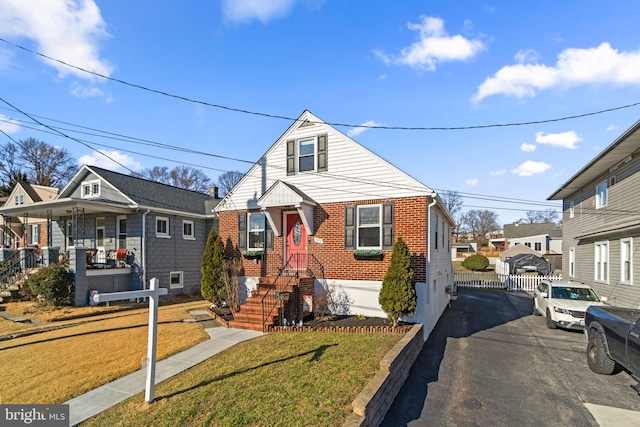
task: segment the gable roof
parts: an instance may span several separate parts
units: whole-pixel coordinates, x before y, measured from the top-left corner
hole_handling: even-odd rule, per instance
[[[94,166],[84,165],[61,192],[58,198],[70,197],[75,188],[85,179],[88,173],[92,173],[111,185],[133,204],[142,207],[209,215],[212,213],[206,211],[205,205],[210,205],[213,200],[210,195],[180,188],[133,176],[120,173]]]
[[[538,256],[542,256],[542,253],[522,244],[518,244],[500,253],[500,257],[502,261],[508,258],[513,257],[517,255],[524,254],[532,254]]]
[[[281,181],[294,191],[319,204],[337,202],[345,202],[420,196],[428,196],[437,198],[437,194],[430,188],[336,129],[305,110],[273,144],[250,169],[214,210],[219,211],[253,209],[259,208],[258,201],[277,181]],[[304,172],[287,175],[287,142],[314,137],[319,135],[327,135],[327,170],[319,172]],[[455,223],[448,210],[445,215],[450,222]]]
[[[579,171],[571,178],[557,189],[547,200],[561,200],[569,197],[593,181],[613,167],[631,157],[635,157],[640,151],[640,120],[639,120]]]
[[[514,224],[504,224],[504,235],[505,239],[521,238],[533,236],[548,234],[553,230],[558,228],[556,224],[552,223],[546,223],[524,224],[512,223]]]

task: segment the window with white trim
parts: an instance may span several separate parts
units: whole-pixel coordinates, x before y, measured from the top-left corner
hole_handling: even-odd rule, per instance
[[[534,249],[538,251],[541,251],[542,246],[541,242],[535,242],[534,245]]]
[[[569,276],[571,277],[575,277],[575,249],[576,248],[573,247],[569,248]]]
[[[170,289],[183,288],[183,272],[181,271],[173,271],[175,272],[170,272]]]
[[[596,186],[596,209],[599,209],[606,206],[607,204],[607,199],[608,181],[605,180]]]
[[[40,242],[40,224],[33,224],[31,225],[30,226],[30,234],[31,238],[30,240],[30,244],[39,244]]]
[[[620,239],[620,258],[621,262],[620,271],[620,282],[624,284],[632,284],[633,276],[633,264],[632,260],[633,254],[633,239],[631,238]]]
[[[169,218],[165,217],[156,217],[156,236],[165,238],[170,237]]]
[[[573,200],[569,202],[569,217],[570,219],[574,218],[575,212],[575,203]]]
[[[188,220],[183,220],[183,238],[186,239],[191,240],[195,240],[194,223],[194,221]]]
[[[264,250],[265,226],[265,214],[261,212],[250,212],[248,220],[248,250]]]
[[[127,247],[127,220],[126,216],[117,216],[117,247],[118,249]]]
[[[602,282],[608,283],[608,273],[609,247],[608,242],[596,242],[594,246],[595,246],[595,254],[594,258],[595,262],[595,269],[594,280]]]
[[[81,197],[86,198],[99,197],[101,194],[101,180],[92,180],[90,181],[86,181],[82,183],[82,192]]]
[[[381,211],[382,205],[359,205],[357,208],[357,249],[382,249],[381,239],[382,227],[381,216],[382,218]]]
[[[24,204],[24,194],[18,194],[14,196],[14,205],[20,205]]]
[[[306,172],[315,171],[315,159],[316,147],[315,138],[306,138],[297,141],[298,169],[299,172]]]

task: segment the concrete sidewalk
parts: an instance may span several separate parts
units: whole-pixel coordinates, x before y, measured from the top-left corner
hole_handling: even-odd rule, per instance
[[[211,339],[156,363],[155,385],[202,362],[212,356],[238,343],[260,336],[262,332],[232,329],[219,326],[210,328],[205,328]],[[91,417],[145,390],[145,375],[140,371],[135,372],[68,401],[63,403],[70,405],[70,426],[74,426]],[[192,311],[193,315],[199,314]]]

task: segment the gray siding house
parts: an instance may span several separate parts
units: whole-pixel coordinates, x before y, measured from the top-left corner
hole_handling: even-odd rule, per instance
[[[638,121],[551,195],[547,200],[563,200],[563,271],[566,278],[579,280],[590,285],[602,296],[607,297],[612,305],[637,308],[640,304],[640,270],[637,256],[640,245],[640,121]]]
[[[153,277],[158,277],[161,287],[170,288],[170,294],[198,292],[201,280],[200,263],[208,235],[212,227],[218,228],[213,210],[219,201],[215,190],[209,194],[203,194],[92,166],[83,166],[54,200],[0,208],[0,214],[42,221],[46,224],[48,239],[45,246],[58,248],[63,257],[72,247],[87,247],[87,277],[98,275],[104,277],[94,280],[89,286],[105,292],[141,289]],[[110,278],[123,273],[122,268],[131,269],[125,283],[109,289]],[[76,303],[88,300],[88,295],[76,296]]]

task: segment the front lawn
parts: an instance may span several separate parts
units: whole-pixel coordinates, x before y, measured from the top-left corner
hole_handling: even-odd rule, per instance
[[[239,344],[156,386],[155,391],[156,402],[150,404],[144,403],[144,393],[139,394],[85,422],[83,426],[320,426],[340,426],[351,411],[351,402],[379,369],[379,361],[403,336],[398,334],[351,334],[308,332],[304,333],[273,333]]]

